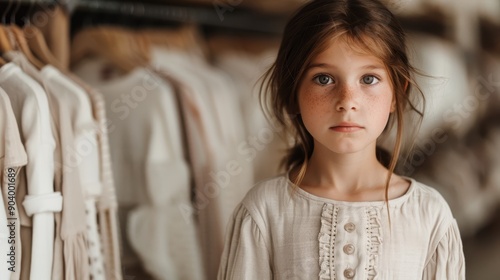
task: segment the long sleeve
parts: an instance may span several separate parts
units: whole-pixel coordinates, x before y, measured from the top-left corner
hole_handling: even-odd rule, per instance
[[[453,221],[448,230],[439,243],[432,257],[425,267],[422,279],[427,280],[452,279],[461,280],[465,280],[465,263],[461,239],[458,227],[456,221]]]
[[[273,279],[273,274],[270,253],[266,239],[246,208],[241,204],[236,207],[232,220],[228,225],[223,253],[218,274],[218,280],[229,280],[236,279],[240,280],[251,279],[258,279],[260,280]]]

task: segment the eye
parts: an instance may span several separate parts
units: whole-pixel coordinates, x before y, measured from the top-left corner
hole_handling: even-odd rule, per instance
[[[373,85],[378,83],[379,81],[380,80],[376,77],[372,75],[367,75],[363,77],[362,76],[362,81],[364,84]]]
[[[315,82],[320,85],[327,85],[333,83],[333,79],[330,77],[326,75],[322,74],[319,75],[314,78],[314,80]]]

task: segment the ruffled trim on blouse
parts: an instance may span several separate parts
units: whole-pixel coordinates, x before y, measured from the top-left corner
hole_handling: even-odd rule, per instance
[[[331,204],[324,204],[321,219],[321,225],[320,232],[318,236],[319,244],[319,259],[320,269],[319,280],[326,280],[335,279],[334,254],[334,244],[336,236],[337,230],[337,220],[338,208]]]
[[[378,279],[378,265],[381,246],[383,240],[382,237],[382,229],[379,214],[376,208],[368,208],[366,214],[367,212],[368,224],[367,222],[368,236],[368,248],[369,258],[367,272],[367,280],[373,280]]]

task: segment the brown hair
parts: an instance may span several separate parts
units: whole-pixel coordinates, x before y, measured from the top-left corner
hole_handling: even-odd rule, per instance
[[[403,113],[409,109],[415,111],[421,119],[423,114],[412,101],[411,93],[415,92],[424,99],[422,92],[414,80],[413,76],[416,71],[410,64],[407,54],[405,33],[394,15],[379,0],[313,0],[299,9],[286,25],[279,51],[276,60],[270,69],[265,73],[260,92],[262,105],[268,117],[274,119],[294,136],[294,145],[289,150],[283,162],[287,170],[299,167],[299,172],[293,180],[296,185],[300,185],[303,178],[314,147],[313,138],[306,129],[298,112],[298,90],[307,66],[311,63],[313,58],[326,47],[326,42],[335,37],[341,36],[356,45],[363,48],[383,61],[390,77],[394,92],[396,107],[389,119],[386,132],[397,122],[397,129],[396,140],[388,168],[389,172],[386,183],[385,198],[387,203],[390,179],[398,161],[401,150],[403,130]],[[412,88],[418,89],[413,92]]]

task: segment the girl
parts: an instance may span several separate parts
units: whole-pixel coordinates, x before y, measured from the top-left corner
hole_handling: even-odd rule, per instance
[[[465,279],[465,268],[461,240],[456,222],[446,202],[437,191],[410,178],[393,174],[399,154],[403,129],[403,113],[409,109],[420,113],[412,103],[412,87],[416,87],[413,77],[413,70],[407,58],[404,32],[391,12],[377,0],[317,0],[309,3],[299,10],[286,26],[282,43],[276,61],[267,74],[268,102],[271,106],[271,112],[284,127],[292,127],[296,144],[289,152],[285,161],[288,172],[284,175],[256,184],[236,209],[228,230],[218,279],[395,279],[399,280],[426,279]],[[388,169],[377,160],[376,140],[393,120],[397,126],[397,138]]]

